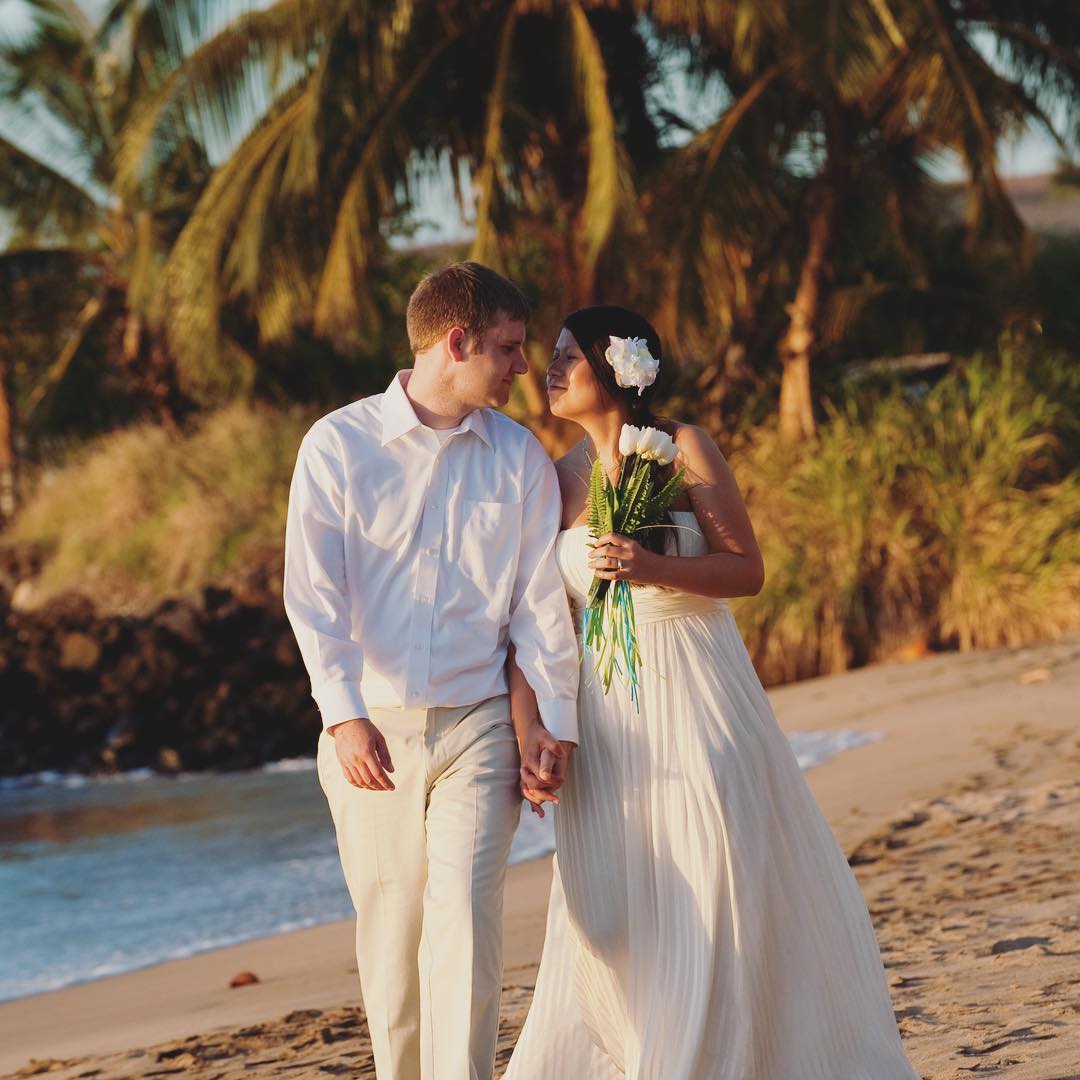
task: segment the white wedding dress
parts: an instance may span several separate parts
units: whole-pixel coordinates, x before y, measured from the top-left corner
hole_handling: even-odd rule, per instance
[[[778,725],[726,602],[650,587],[637,587],[634,596],[642,668],[639,712],[617,676],[606,696],[586,657],[579,700],[580,743],[556,815],[557,856],[543,952],[534,999],[504,1080],[918,1080],[902,1050],[873,928],[856,881]],[[588,531],[578,526],[558,538],[558,561],[577,614],[584,605],[592,576],[587,564]],[[679,555],[705,555],[708,548],[691,511],[673,513]]]

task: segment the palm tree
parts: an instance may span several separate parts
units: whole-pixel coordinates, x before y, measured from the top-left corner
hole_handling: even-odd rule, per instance
[[[180,406],[161,341],[149,330],[146,319],[161,259],[210,171],[205,153],[187,125],[177,125],[153,152],[163,163],[160,185],[118,198],[114,190],[118,131],[154,79],[161,62],[161,27],[153,7],[118,2],[100,26],[91,25],[80,5],[69,0],[26,0],[33,23],[29,32],[0,42],[0,197],[11,235],[0,256],[9,342],[14,322],[31,335],[27,314],[42,320],[50,342],[60,332],[56,350],[42,367],[7,354],[0,380],[0,483],[10,515],[14,492],[16,392],[21,385],[22,425],[44,428],[57,408],[70,418],[73,409],[85,410],[85,381],[70,399],[71,375],[83,361],[101,367],[112,356],[121,367],[128,394],[167,422]],[[14,307],[15,289],[45,282],[52,288],[54,300],[24,309]],[[70,299],[79,298],[75,311],[66,311]]]
[[[536,323],[549,334],[564,314],[587,303],[605,300],[629,302],[647,272],[647,227],[639,192],[663,165],[665,120],[649,110],[648,95],[661,76],[656,57],[634,13],[606,8],[590,11],[578,3],[565,3],[543,16],[521,14],[517,5],[508,9],[500,29],[496,66],[486,103],[481,154],[472,167],[477,219],[472,257],[499,267],[535,288]],[[570,429],[549,414],[542,383],[551,341],[540,335],[533,343],[529,377],[525,380],[519,412],[554,451],[564,448]]]
[[[430,175],[452,178],[463,213],[475,199],[474,256],[544,283],[544,311],[564,311],[596,297],[598,268],[617,222],[631,228],[638,208],[634,174],[650,169],[658,157],[658,131],[644,100],[652,74],[638,19],[631,9],[590,11],[578,0],[539,4],[517,0],[489,0],[483,3],[375,3],[360,6],[338,0],[278,0],[264,9],[238,12],[215,29],[202,4],[176,4],[172,17],[193,23],[196,45],[178,62],[123,133],[118,176],[124,193],[149,180],[146,158],[158,135],[192,99],[228,126],[254,78],[268,88],[263,107],[247,135],[222,162],[165,264],[157,308],[187,387],[250,386],[257,363],[228,328],[231,321],[255,320],[261,346],[287,342],[301,327],[344,349],[357,349],[378,325],[369,290],[388,257],[388,234],[417,201],[418,186]],[[525,411],[540,419],[539,383],[526,388]]]
[[[1003,241],[1025,257],[1029,239],[997,173],[996,154],[1000,139],[1030,121],[1041,125],[1060,141],[1075,122],[1080,101],[1080,13],[1048,0],[986,4],[975,0],[857,0],[827,8],[807,2],[675,4],[657,0],[648,7],[661,31],[679,36],[694,34],[703,63],[722,73],[732,91],[732,102],[711,131],[712,145],[700,164],[697,205],[725,157],[739,151],[735,134],[760,112],[783,131],[755,168],[773,171],[796,146],[807,176],[801,205],[806,237],[788,309],[788,325],[777,346],[782,367],[779,423],[790,440],[809,437],[815,429],[810,380],[811,360],[819,349],[837,235],[844,230],[844,202],[853,191],[875,192],[894,219],[898,246],[903,249],[912,190],[925,186],[924,170],[933,156],[949,150],[959,155],[969,175],[969,243]],[[995,42],[1000,62],[992,65],[982,54],[987,42]],[[1066,116],[1055,124],[1053,100],[1063,103]],[[686,237],[692,246],[703,233],[693,231]]]

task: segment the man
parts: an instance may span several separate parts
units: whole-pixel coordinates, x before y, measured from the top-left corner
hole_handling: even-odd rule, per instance
[[[537,697],[546,733],[523,753],[536,771],[576,741],[577,652],[567,601],[553,554],[561,506],[555,469],[535,437],[495,409],[507,403],[513,378],[528,371],[523,351],[528,305],[517,287],[485,266],[463,262],[421,281],[408,304],[407,325],[415,366],[398,374],[385,393],[351,403],[317,420],[301,443],[291,489],[287,527],[284,600],[322,716],[317,771],[334,820],[343,870],[357,914],[356,952],[379,1080],[477,1080],[492,1077],[502,973],[501,911],[506,862],[521,807],[518,748],[511,725],[505,666],[508,645]]]

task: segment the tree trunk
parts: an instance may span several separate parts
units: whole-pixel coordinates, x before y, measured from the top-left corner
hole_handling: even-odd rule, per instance
[[[4,526],[14,515],[16,507],[16,468],[14,408],[11,364],[5,356],[0,355],[0,527]]]
[[[780,399],[780,429],[782,438],[788,442],[796,442],[813,437],[816,430],[811,389],[811,362],[818,343],[818,330],[823,304],[826,280],[829,270],[829,255],[834,236],[838,201],[837,184],[827,165],[821,183],[811,199],[812,206],[807,253],[803,262],[794,299],[788,307],[789,326],[779,344],[779,354],[783,366]]]
[[[757,380],[748,359],[747,343],[740,335],[740,331],[736,328],[721,352],[716,363],[710,366],[701,374],[696,384],[700,392],[699,402],[702,416],[720,430],[723,424],[722,415],[730,399],[737,400],[737,396],[756,384]]]

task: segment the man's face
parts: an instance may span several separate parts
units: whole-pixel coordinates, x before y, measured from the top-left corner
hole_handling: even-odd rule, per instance
[[[463,352],[467,362],[461,366],[460,377],[461,396],[476,408],[505,406],[509,400],[513,380],[517,375],[526,373],[528,368],[523,349],[525,338],[525,322],[513,320],[501,313],[480,342],[467,339]]]

